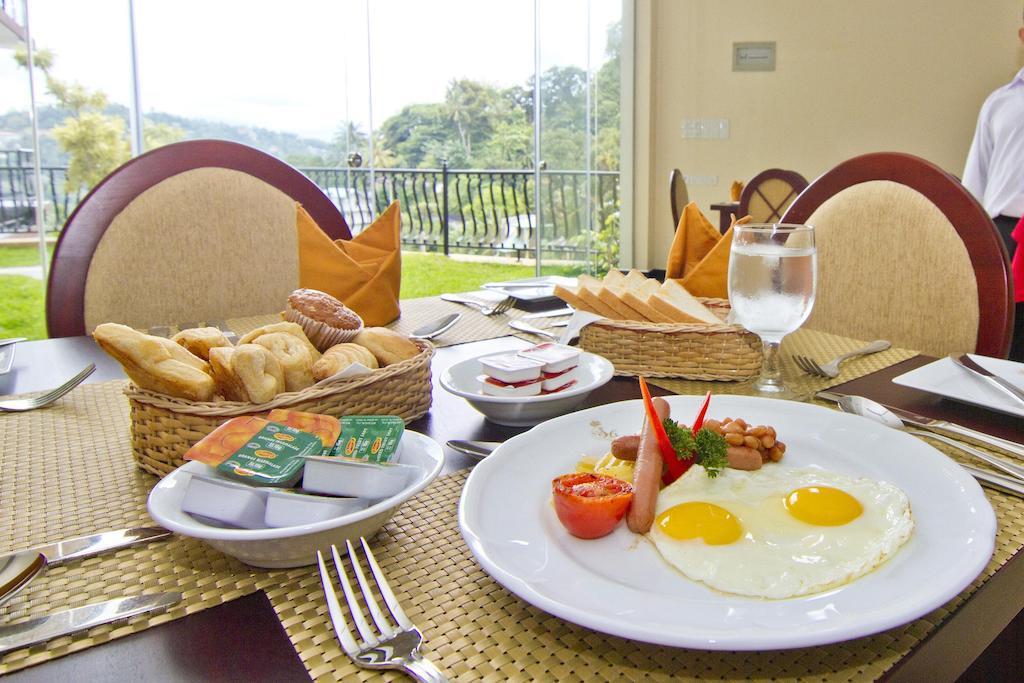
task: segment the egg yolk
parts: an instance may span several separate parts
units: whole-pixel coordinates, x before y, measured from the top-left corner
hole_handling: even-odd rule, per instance
[[[742,527],[738,519],[725,508],[706,502],[687,502],[672,507],[661,513],[655,521],[665,534],[677,540],[686,540],[700,538],[708,545],[723,545],[735,542],[741,537]]]
[[[810,524],[822,526],[837,526],[849,523],[861,515],[863,511],[861,503],[855,498],[842,490],[825,486],[809,486],[797,489],[789,493],[785,500],[785,507],[795,518]]]

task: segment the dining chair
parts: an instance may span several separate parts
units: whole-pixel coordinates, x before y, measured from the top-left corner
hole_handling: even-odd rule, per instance
[[[670,190],[670,201],[673,221],[672,226],[673,233],[679,224],[679,221],[684,209],[689,202],[688,190],[686,185],[684,176],[680,169],[676,168],[671,171],[669,180]]]
[[[138,156],[112,172],[86,195],[65,223],[53,254],[46,299],[47,326],[51,338],[88,334],[100,323],[114,321],[140,328],[189,320],[204,321],[270,313],[280,310],[289,293],[298,287],[299,278],[296,203],[301,204],[331,239],[351,239],[350,230],[337,207],[310,179],[283,161],[249,146],[221,140],[196,140],[171,144]]]
[[[779,221],[791,203],[808,185],[808,181],[801,175],[794,171],[775,168],[770,168],[755,175],[745,186],[740,196],[737,217],[750,215],[753,223],[770,223]]]
[[[846,160],[811,183],[788,208],[781,222],[810,224],[815,227],[818,256],[818,285],[815,303],[806,327],[865,340],[886,338],[896,345],[936,356],[966,352],[1006,358],[1013,330],[1013,289],[1008,255],[993,223],[978,201],[952,176],[928,160],[904,153],[872,153]]]

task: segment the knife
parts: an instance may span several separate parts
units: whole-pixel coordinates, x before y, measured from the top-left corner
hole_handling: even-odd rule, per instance
[[[961,464],[961,467],[968,471],[972,476],[982,484],[1001,491],[1019,496],[1024,497],[1024,485],[1018,480],[965,464]]]
[[[534,313],[522,316],[523,320],[565,316],[572,315],[575,311],[570,308],[562,308],[549,311]]]
[[[45,556],[48,565],[53,566],[67,561],[85,558],[104,552],[164,538],[171,535],[171,531],[158,527],[139,527],[74,538],[30,549]]]
[[[904,422],[911,425],[943,433],[947,433],[974,440],[1015,455],[1024,458],[1024,445],[994,436],[948,421],[930,418],[913,412],[883,403],[886,408],[891,411]],[[836,402],[846,394],[826,390],[817,392],[816,397],[826,400]]]
[[[555,340],[559,340],[559,335],[553,333],[522,322],[517,320],[509,321],[509,326],[515,329],[532,334],[547,337]]]
[[[0,654],[23,648],[104,624],[149,612],[165,610],[182,599],[182,592],[165,592],[120,598],[99,603],[87,605],[30,619],[14,624],[0,626]]]
[[[994,374],[971,359],[966,353],[958,356],[952,354],[948,356],[954,363],[978,376],[979,376],[1014,399],[1019,405],[1024,405],[1024,392],[1006,380]]]
[[[466,454],[479,459],[483,459],[499,446],[502,445],[498,442],[458,440],[450,440],[445,443],[448,447],[458,452]]]

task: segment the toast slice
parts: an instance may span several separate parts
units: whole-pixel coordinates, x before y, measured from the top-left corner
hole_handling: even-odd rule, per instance
[[[657,280],[645,278],[643,282],[632,288],[624,290],[622,294],[622,300],[631,308],[643,315],[646,320],[659,323],[668,323],[675,322],[671,317],[654,308],[648,301],[659,291],[660,285]]]
[[[624,318],[612,307],[602,301],[600,297],[599,292],[604,286],[602,281],[588,275],[580,275],[577,280],[579,285],[577,290],[577,294],[593,312],[614,320],[620,320]]]
[[[622,295],[626,289],[639,285],[646,278],[637,271],[631,271],[629,276],[624,275],[619,271],[611,269],[605,277],[601,287],[597,293],[601,302],[615,310],[622,320],[647,321],[641,313],[632,308],[622,299]],[[633,275],[638,276],[639,281]]]
[[[648,303],[657,311],[673,319],[673,322],[719,324],[721,320],[682,286],[678,280],[666,279],[657,292],[648,299]]]
[[[587,312],[595,312],[578,296],[578,288],[567,287],[557,284],[553,288],[553,294],[575,309]]]

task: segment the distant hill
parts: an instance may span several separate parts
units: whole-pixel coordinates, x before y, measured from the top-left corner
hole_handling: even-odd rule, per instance
[[[258,148],[294,164],[306,166],[336,166],[340,160],[340,154],[329,141],[302,137],[295,134],[256,127],[230,124],[222,122],[190,118],[159,112],[146,114],[145,119],[178,127],[185,131],[185,139],[211,138],[235,141]],[[48,106],[38,109],[40,133],[41,163],[44,167],[67,165],[67,156],[47,132],[59,124],[69,115],[67,111],[57,107]],[[28,111],[10,111],[0,115],[0,149],[32,148],[31,123]],[[128,109],[122,105],[111,105],[106,113],[124,118],[127,129]]]

